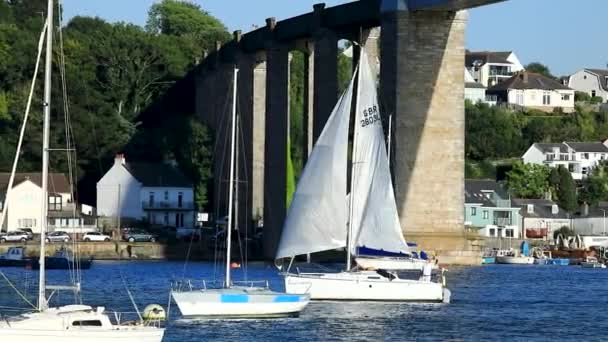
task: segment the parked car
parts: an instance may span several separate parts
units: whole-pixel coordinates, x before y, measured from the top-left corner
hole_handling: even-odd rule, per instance
[[[11,242],[25,242],[29,240],[28,234],[20,231],[11,231],[13,232],[4,233],[0,234],[0,243]]]
[[[65,232],[61,231],[56,231],[54,232],[50,232],[46,234],[45,242],[69,242],[71,239],[69,235]]]
[[[16,231],[18,231],[22,232],[28,235],[28,240],[33,240],[33,236],[34,236],[32,229],[28,228],[21,228]]]
[[[99,232],[91,232],[85,234],[82,239],[86,242],[92,242],[90,241],[97,242],[107,242],[111,241],[111,237],[107,235],[103,234]]]
[[[151,234],[143,230],[133,229],[125,229],[127,230],[123,230],[123,238],[125,241],[132,242],[155,242],[158,240],[158,236],[153,234]]]

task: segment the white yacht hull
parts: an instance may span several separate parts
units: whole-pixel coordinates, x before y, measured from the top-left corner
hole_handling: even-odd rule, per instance
[[[164,332],[157,329],[145,332],[121,331],[122,330],[108,331],[96,331],[95,328],[90,328],[70,331],[56,330],[22,329],[0,328],[0,333],[3,341],[36,342],[71,342],[104,342],[113,341],[146,342],[158,342],[162,341]]]
[[[110,321],[109,316],[103,313],[103,308],[94,309],[88,306],[80,305],[70,305],[62,307],[51,308],[41,312],[29,313],[6,320],[0,321],[0,336],[2,341],[34,342],[97,342],[118,341],[141,342],[161,342],[164,334],[163,328],[138,324],[128,325],[113,325]],[[88,322],[90,324],[82,324]]]
[[[184,318],[207,318],[222,317],[245,318],[263,318],[297,316],[306,307],[310,299],[307,294],[297,295],[274,292],[266,289],[252,289],[248,288],[240,289],[213,289],[172,292],[172,297]]]
[[[363,269],[372,269],[376,270],[380,269],[389,270],[418,270],[422,271],[427,261],[422,259],[407,258],[391,257],[364,257],[360,256],[355,258],[355,260],[358,266]],[[436,269],[436,266],[432,267]]]
[[[534,264],[534,258],[532,257],[518,256],[520,257],[506,256],[497,256],[496,259],[496,264]]]
[[[581,262],[581,266],[584,268],[606,268],[606,266],[607,265],[596,262]]]
[[[285,274],[285,282],[286,292],[300,294],[309,293],[312,300],[342,300],[363,301],[440,302],[444,301],[444,289],[442,284],[428,281],[413,280],[396,278],[392,280],[381,276],[374,272],[343,272],[340,273]]]

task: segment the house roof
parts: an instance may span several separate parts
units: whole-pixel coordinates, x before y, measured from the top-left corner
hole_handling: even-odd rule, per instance
[[[608,70],[598,69],[585,69],[585,70],[598,76],[599,76],[601,85],[604,90],[608,91]]]
[[[470,204],[481,204],[487,207],[493,207],[497,205],[487,195],[488,192],[491,191],[503,198],[507,198],[506,192],[500,184],[493,180],[472,180],[470,179],[465,181],[465,203]]]
[[[476,82],[466,82],[465,84],[465,88],[472,88],[481,89],[485,89],[485,86],[483,84]]]
[[[167,187],[190,188],[193,186],[192,182],[179,170],[171,165],[159,163],[128,162],[122,165],[145,187]]]
[[[520,213],[521,216],[527,218],[555,219],[565,219],[569,218],[567,212],[563,208],[559,208],[558,213],[553,215],[552,210],[552,206],[557,204],[550,200],[540,199],[512,199],[513,205],[521,208]],[[534,206],[534,210],[532,213],[528,213],[527,207],[530,203]]]
[[[467,51],[465,57],[465,63],[467,67],[471,67],[476,61],[480,61],[483,64],[491,63],[502,64],[513,64],[507,60],[512,53],[513,52],[507,51],[503,52],[481,51],[474,52],[470,51]]]
[[[546,153],[553,153],[554,148],[559,148],[561,153],[568,153],[568,147],[569,147],[576,152],[604,153],[608,153],[608,147],[601,142],[565,142],[563,143],[536,143],[534,144],[541,152]]]
[[[602,143],[600,142],[566,142],[567,145],[577,152],[591,152],[604,153],[608,153],[608,147]]]
[[[544,153],[552,153],[555,147],[556,148],[560,147],[560,153],[567,153],[568,151],[568,146],[563,143],[535,143],[535,146]]]
[[[67,176],[62,173],[49,173],[48,184],[49,193],[70,193],[70,183]],[[28,180],[29,180],[40,187],[42,186],[42,177],[41,173],[16,173],[13,185],[14,187]],[[0,173],[0,193],[4,193],[7,189],[10,177],[10,173]]]
[[[555,80],[540,74],[522,71],[508,79],[488,88],[488,91],[503,91],[511,89],[518,89],[522,90],[529,89],[552,90],[572,90],[572,89]]]

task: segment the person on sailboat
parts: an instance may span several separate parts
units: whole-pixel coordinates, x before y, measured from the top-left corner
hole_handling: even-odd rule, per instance
[[[434,258],[430,258],[432,259],[427,259],[427,263],[424,265],[420,279],[421,281],[430,282],[431,282],[431,279],[433,267]]]

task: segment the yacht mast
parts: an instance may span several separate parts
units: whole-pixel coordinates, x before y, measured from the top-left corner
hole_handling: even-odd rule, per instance
[[[350,271],[351,267],[351,258],[352,238],[353,231],[352,227],[353,223],[354,205],[354,183],[356,166],[358,162],[355,160],[357,153],[358,132],[359,132],[357,119],[359,110],[360,102],[361,76],[361,55],[364,53],[363,46],[360,46],[359,63],[357,70],[357,80],[355,97],[355,118],[353,126],[354,128],[354,132],[351,164],[351,178],[349,202],[349,217],[347,233],[347,242],[346,271]]]
[[[53,31],[53,0],[48,0],[47,19],[47,38],[46,45],[45,68],[44,103],[43,104],[44,109],[43,130],[42,173],[42,211],[40,227],[41,227],[41,233],[40,237],[41,241],[40,254],[39,291],[38,308],[41,312],[48,308],[46,296],[45,263],[45,244],[48,215],[47,211],[48,201],[49,145],[50,116],[51,104],[51,81],[52,55],[53,49],[52,45]]]
[[[233,204],[234,190],[235,157],[236,138],[237,98],[237,85],[239,69],[234,68],[233,91],[232,118],[231,131],[231,143],[230,164],[229,187],[228,212],[228,217],[226,230],[227,230],[226,266],[225,287],[229,289],[231,280],[230,281],[231,251],[231,244],[232,226],[233,220],[232,216],[234,203]]]

